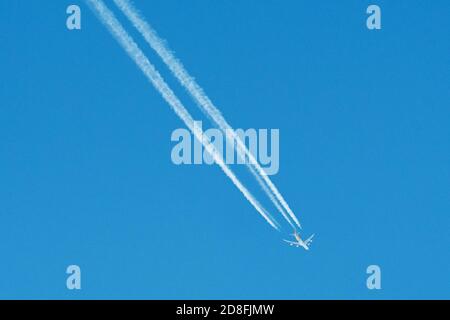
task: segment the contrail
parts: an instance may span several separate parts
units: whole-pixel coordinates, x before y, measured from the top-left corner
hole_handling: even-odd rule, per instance
[[[210,142],[204,136],[199,128],[194,125],[194,120],[186,109],[170,88],[133,39],[126,31],[110,9],[106,6],[102,0],[86,0],[88,4],[119,43],[129,56],[137,65],[152,84],[195,136],[200,141],[207,151],[224,172],[232,181],[237,188],[242,192],[245,197],[272,227],[279,230],[275,220],[268,213],[242,184],[230,169],[224,162],[221,156]]]
[[[285,219],[294,227],[290,219],[286,216],[285,211],[289,214],[290,218],[301,228],[299,221],[276,187],[241,139],[223,117],[221,113],[192,77],[188,73],[182,64],[166,46],[164,42],[150,25],[138,12],[129,0],[113,0],[119,8],[127,17],[144,38],[153,50],[155,50],[177,79],[193,98],[202,111],[224,132],[229,140],[236,141],[238,149],[238,153],[243,154],[248,157],[250,164],[247,164],[248,167],[264,191],[282,214]],[[280,207],[280,202],[283,208]]]

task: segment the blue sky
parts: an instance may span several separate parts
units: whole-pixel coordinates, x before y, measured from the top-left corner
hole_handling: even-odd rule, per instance
[[[175,166],[171,161],[171,132],[183,125],[83,1],[0,2],[1,77],[0,82],[0,298],[44,298],[206,299],[227,298],[280,299],[347,298],[352,299],[407,298],[449,298],[450,126],[449,1],[205,1],[162,1],[134,1],[139,8],[235,128],[280,128],[280,171],[272,178],[302,223],[306,234],[317,233],[311,252],[289,247],[282,242],[288,229],[279,234],[268,226],[217,166]],[[164,66],[121,15],[117,15],[196,118],[201,115]],[[77,2],[82,10],[82,31],[68,31],[65,26],[67,5]],[[82,291],[67,291],[65,268],[72,263],[82,267]],[[382,31],[369,31],[365,25],[367,5],[377,3],[382,9]],[[377,263],[382,269],[382,290],[366,289],[366,266]],[[280,216],[241,168],[243,180],[273,215]]]

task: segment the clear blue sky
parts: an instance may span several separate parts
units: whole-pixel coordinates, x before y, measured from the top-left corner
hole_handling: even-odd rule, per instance
[[[162,36],[235,128],[280,128],[280,172],[272,178],[302,222],[306,234],[316,232],[316,239],[309,253],[283,244],[286,228],[281,234],[271,229],[216,166],[175,166],[170,159],[172,131],[183,125],[83,1],[20,1],[0,1],[0,254],[0,298],[206,298],[305,299],[314,298],[449,298],[450,162],[450,1],[273,1],[206,1],[135,1],[138,8]],[[124,24],[196,117],[200,114],[154,53],[146,47],[129,24]],[[68,31],[65,26],[66,7],[75,2],[82,8],[82,31]],[[369,31],[365,25],[365,9],[373,2],[382,8],[382,31]],[[82,267],[82,291],[67,291],[65,268],[72,263]],[[382,291],[370,291],[365,287],[367,265],[378,264],[382,271]],[[273,214],[279,216],[247,175],[244,180]]]

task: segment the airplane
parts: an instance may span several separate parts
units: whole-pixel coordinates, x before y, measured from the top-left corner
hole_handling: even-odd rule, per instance
[[[304,241],[301,238],[299,234],[295,229],[293,234],[292,234],[296,240],[297,241],[291,241],[283,239],[286,242],[291,246],[302,247],[306,250],[309,250],[309,245],[312,241],[312,239],[314,236],[314,234]]]

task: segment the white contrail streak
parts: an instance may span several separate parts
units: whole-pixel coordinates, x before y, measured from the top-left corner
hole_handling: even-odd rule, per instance
[[[273,228],[279,230],[274,220],[269,214],[243,185],[224,162],[221,156],[214,147],[205,137],[200,129],[194,125],[194,121],[189,113],[145,55],[114,15],[112,11],[106,6],[102,0],[86,0],[88,4],[97,15],[133,61],[135,62],[144,74],[175,112],[203,145],[209,154],[213,157],[215,161],[243,194],[245,197],[264,218]]]
[[[258,182],[268,196],[282,214],[285,219],[293,226],[291,220],[287,217],[283,208],[286,210],[292,220],[301,228],[299,221],[276,187],[241,139],[223,117],[221,113],[192,77],[188,73],[182,64],[166,46],[164,42],[150,25],[138,12],[129,0],[114,0],[115,3],[126,16],[145,39],[153,50],[155,50],[174,75],[185,88],[193,98],[202,111],[215,122],[218,127],[224,132],[230,141],[236,141],[238,149],[238,153],[243,154],[248,157],[250,164],[247,164],[253,175],[257,178]],[[280,207],[279,202],[284,207]]]

